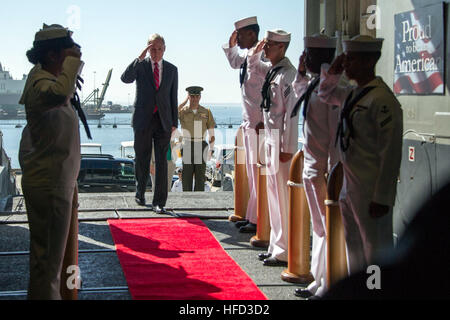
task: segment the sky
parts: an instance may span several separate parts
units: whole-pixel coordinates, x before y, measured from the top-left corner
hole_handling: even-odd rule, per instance
[[[25,55],[26,51],[31,48],[35,33],[41,28],[43,23],[51,24],[55,23],[70,27],[74,32],[73,39],[82,46],[82,58],[85,63],[82,75],[85,81],[82,97],[86,98],[96,87],[102,87],[109,69],[113,69],[112,78],[104,100],[124,105],[132,104],[135,96],[135,84],[123,84],[119,78],[126,68],[143,50],[151,33],[160,33],[166,40],[166,51],[164,59],[176,65],[179,72],[179,101],[183,101],[187,95],[185,88],[195,85],[204,87],[202,103],[222,103],[239,104],[241,100],[239,84],[239,70],[231,70],[221,46],[228,42],[236,21],[249,16],[257,16],[261,29],[260,38],[264,37],[267,30],[282,29],[292,33],[292,40],[287,55],[295,67],[303,49],[304,11],[304,0],[194,0],[190,1],[172,0],[168,1],[138,0],[116,1],[97,0],[67,1],[62,0],[56,1],[45,0],[35,1],[17,0],[13,1],[2,1],[0,25],[0,63],[18,80],[32,68]]]

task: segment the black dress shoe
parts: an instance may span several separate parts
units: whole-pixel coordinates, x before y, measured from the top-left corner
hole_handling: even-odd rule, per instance
[[[235,226],[239,229],[247,225],[248,223],[249,225],[249,221],[247,220],[243,220],[245,221],[240,221],[235,223]]]
[[[154,212],[157,214],[168,214],[168,213],[164,207],[156,205],[157,206],[152,207],[154,208]]]
[[[300,288],[298,289],[296,289],[294,295],[295,293],[295,296],[306,299],[311,297],[314,296],[309,290]]]
[[[135,197],[135,199],[136,203],[140,206],[144,206],[146,205],[145,198],[143,198]]]
[[[252,223],[248,223],[248,224],[240,228],[239,232],[242,233],[256,233],[257,229],[257,225]]]
[[[258,255],[258,257],[260,261],[264,261],[266,259],[270,258],[272,255],[269,253],[262,253]]]
[[[275,257],[271,257],[266,259],[263,261],[264,266],[287,266],[287,262],[282,261],[275,258]]]

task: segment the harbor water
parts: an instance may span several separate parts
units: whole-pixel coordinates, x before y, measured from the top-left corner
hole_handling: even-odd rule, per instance
[[[91,143],[102,144],[102,153],[112,155],[119,158],[121,154],[120,148],[121,142],[134,140],[133,130],[131,126],[132,113],[123,113],[117,114],[108,112],[102,120],[88,120],[93,138],[91,141],[87,139],[84,128],[80,125],[81,143]],[[218,126],[215,131],[216,137],[216,145],[221,144],[230,144],[234,145],[236,133],[242,120],[242,108],[238,105],[214,104],[203,104],[203,106],[210,108]],[[0,120],[0,129],[3,134],[4,148],[11,159],[11,164],[13,169],[19,169],[18,153],[21,136],[23,128],[26,124],[26,120]]]
[[[102,145],[102,152],[105,154],[110,154],[116,157],[120,157],[120,150],[121,142],[134,140],[133,130],[131,126],[132,113],[124,113],[116,114],[108,112],[102,120],[88,120],[93,138],[91,141],[87,139],[83,126],[80,127],[81,139],[81,143],[96,143]],[[216,130],[217,144],[234,144],[234,137],[239,126],[242,121],[242,109],[238,106],[234,105],[230,106],[224,105],[209,105],[204,104],[205,107],[210,107],[217,123],[220,124]],[[26,120],[0,120],[0,129],[3,135],[4,148],[11,159],[12,168],[16,169],[20,168],[18,157],[19,145],[23,128],[26,124]],[[232,128],[228,127],[232,124]],[[98,127],[101,123],[101,128]]]

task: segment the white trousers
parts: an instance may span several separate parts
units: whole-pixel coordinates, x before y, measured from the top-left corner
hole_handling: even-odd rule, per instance
[[[386,216],[376,219],[370,217],[369,210],[370,200],[366,197],[361,196],[361,194],[348,192],[341,193],[340,205],[344,226],[347,249],[347,255],[349,271],[350,275],[364,270],[369,266],[377,263],[378,258],[382,257],[388,253],[393,247],[393,213],[392,209]]]
[[[327,186],[324,176],[325,172],[312,170],[305,164],[303,176],[303,181],[310,212],[313,230],[311,272],[315,280],[311,283],[307,289],[309,291],[313,294],[319,296],[323,296],[327,289],[327,280],[326,275],[327,269],[327,261],[326,256],[327,252],[326,243],[326,208],[324,202],[326,200]]]
[[[249,222],[253,224],[257,224],[257,178],[258,170],[257,166],[258,160],[258,137],[256,133],[255,129],[248,128],[245,126],[243,127],[244,139],[244,146],[246,154],[246,167],[248,179],[249,193],[250,196],[247,207],[246,218]]]
[[[268,251],[272,256],[281,261],[287,262],[288,258],[288,240],[289,190],[287,184],[289,176],[291,161],[282,164],[279,158],[279,146],[275,146],[270,144],[266,144],[267,187],[267,193],[271,230],[270,241]]]

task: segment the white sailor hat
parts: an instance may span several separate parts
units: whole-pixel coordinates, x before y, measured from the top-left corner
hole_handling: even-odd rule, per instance
[[[238,30],[245,27],[252,25],[256,25],[258,24],[257,17],[255,16],[251,17],[250,17],[242,19],[236,22],[235,21],[235,26],[236,30]]]
[[[61,38],[71,37],[73,33],[69,29],[65,28],[61,25],[55,24],[50,25],[44,24],[42,29],[38,31],[35,35],[35,41],[43,41],[56,39]]]
[[[267,31],[266,34],[266,39],[269,40],[277,42],[290,42],[291,40],[291,33],[289,33],[283,30],[278,29],[276,30]]]
[[[304,44],[305,48],[332,48],[330,49],[336,48],[337,42],[337,38],[333,37],[333,38],[323,34],[316,34],[312,36],[308,36],[304,37]]]
[[[344,52],[381,52],[382,47],[384,39],[380,38],[374,38],[370,36],[364,35],[358,35],[349,40],[343,40],[343,48]]]

